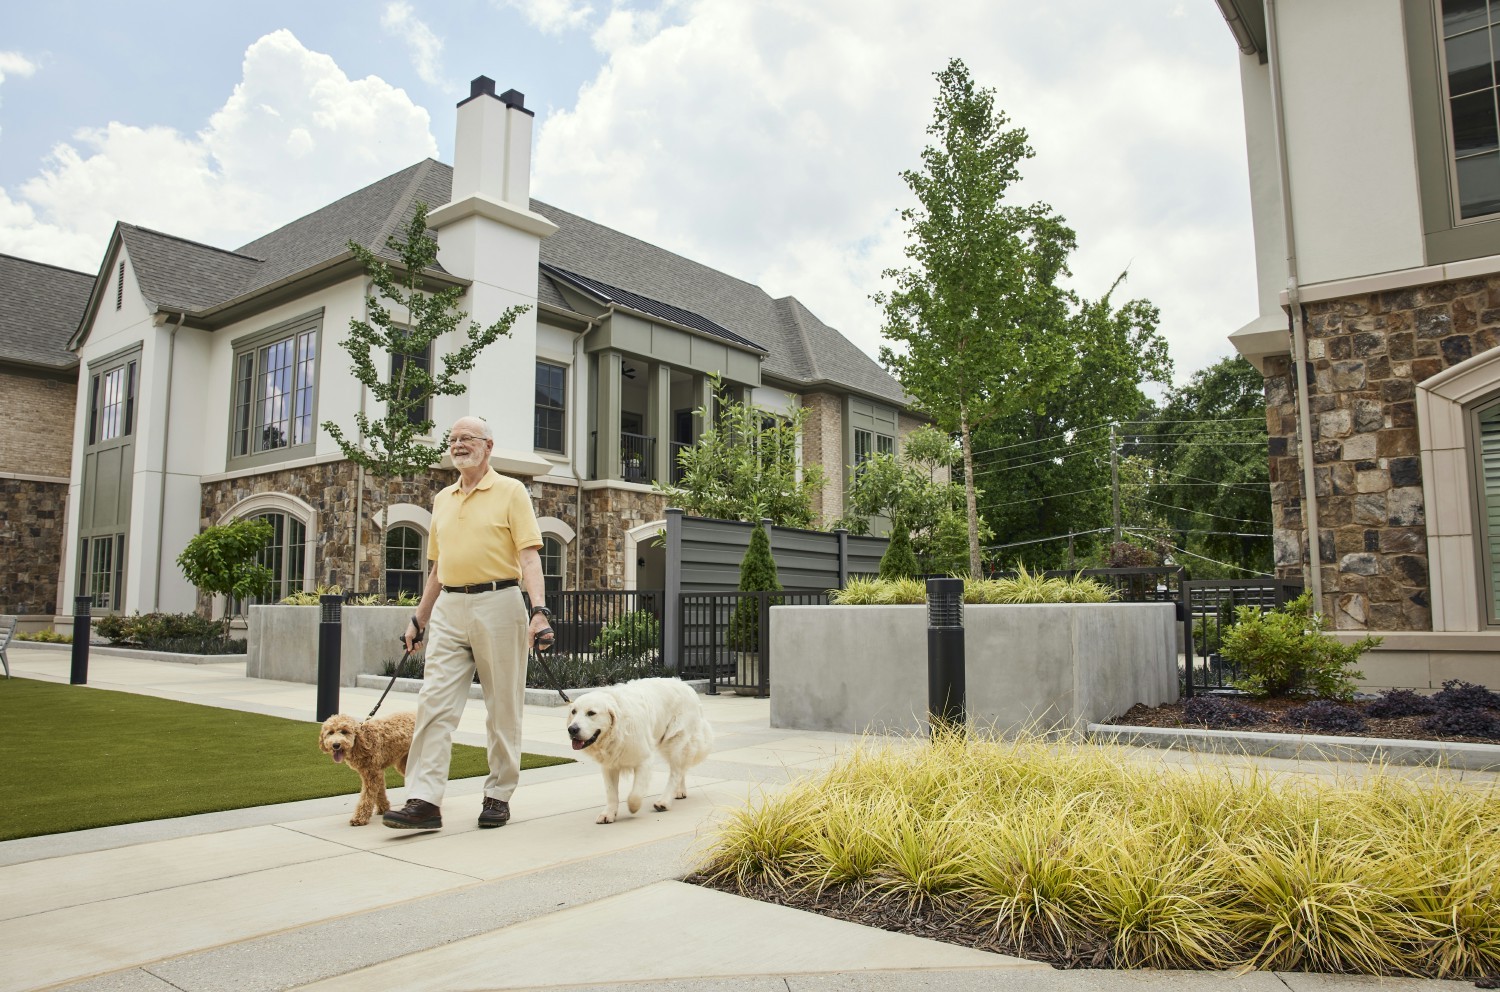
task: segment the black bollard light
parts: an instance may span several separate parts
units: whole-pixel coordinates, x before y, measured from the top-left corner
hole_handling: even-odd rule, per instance
[[[963,620],[964,580],[955,578],[927,579],[929,720],[932,736],[943,730],[962,732],[966,724],[965,703],[965,654]]]
[[[325,595],[320,596],[321,615],[318,646],[318,679],[316,719],[321,722],[339,711],[339,688],[341,669],[341,613],[344,600],[342,595]]]
[[[71,654],[70,684],[83,685],[87,683],[91,629],[91,613],[93,602],[92,596],[85,595],[75,597],[75,610],[73,622],[73,636]]]

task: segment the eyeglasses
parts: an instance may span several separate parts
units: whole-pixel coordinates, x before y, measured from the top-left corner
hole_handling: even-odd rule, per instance
[[[466,435],[451,436],[449,440],[449,446],[460,445],[467,445],[475,443],[484,443],[490,439],[476,435]]]

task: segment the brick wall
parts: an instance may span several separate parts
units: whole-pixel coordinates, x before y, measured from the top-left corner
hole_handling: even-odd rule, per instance
[[[813,500],[813,518],[825,524],[843,515],[844,471],[842,436],[842,402],[839,397],[826,393],[810,393],[801,395],[802,406],[807,410],[803,439],[803,464],[808,465],[820,465],[824,467],[825,487]]]
[[[1320,536],[1325,610],[1339,629],[1431,630],[1431,610],[1425,518],[1414,387],[1437,373],[1500,344],[1500,276],[1317,302],[1306,306],[1308,353],[1314,377],[1308,391]],[[1273,525],[1278,575],[1300,575],[1305,553],[1302,479],[1296,405],[1289,357],[1268,359],[1265,367]]]
[[[72,378],[60,378],[8,367],[0,369],[0,471],[37,476],[70,477],[72,438],[77,385],[75,371]]]
[[[0,478],[0,614],[53,614],[56,609],[57,586],[61,571],[61,549],[67,517],[66,508],[68,486],[64,484]]]

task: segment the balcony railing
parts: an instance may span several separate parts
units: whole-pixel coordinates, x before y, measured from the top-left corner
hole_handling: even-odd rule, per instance
[[[673,485],[677,485],[681,483],[685,475],[685,471],[680,464],[680,453],[693,446],[683,442],[671,442],[670,447],[671,462],[670,471],[670,478]]]
[[[621,458],[621,477],[623,481],[638,483],[650,483],[655,473],[655,457],[656,437],[621,432],[620,436]]]

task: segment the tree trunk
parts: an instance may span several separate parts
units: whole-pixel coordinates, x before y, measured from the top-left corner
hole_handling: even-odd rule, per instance
[[[977,580],[982,577],[979,542],[977,503],[974,479],[974,467],[971,432],[966,409],[960,408],[960,437],[964,462],[966,503],[970,561],[970,575]]]

